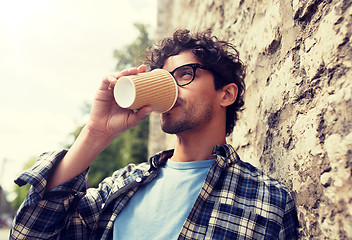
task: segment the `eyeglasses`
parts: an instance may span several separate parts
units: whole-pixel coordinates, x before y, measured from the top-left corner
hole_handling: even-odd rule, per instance
[[[196,70],[199,68],[203,69],[208,70],[206,67],[200,64],[196,63],[192,63],[190,64],[186,64],[178,67],[171,72],[170,73],[174,78],[175,79],[178,86],[184,86],[190,84],[194,79],[196,74]]]

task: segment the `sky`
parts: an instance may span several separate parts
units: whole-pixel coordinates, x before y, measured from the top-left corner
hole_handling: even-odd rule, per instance
[[[132,24],[137,22],[149,24],[151,35],[156,29],[156,18],[157,0],[74,0],[0,0],[0,123],[0,185],[9,192],[13,189],[13,181],[23,168],[24,163],[46,151],[61,150],[64,144],[71,143],[72,139],[69,135],[78,125],[84,123],[82,108],[85,102],[91,102],[102,78],[114,70],[116,60],[112,58],[114,49],[121,49],[136,38],[139,33]]]

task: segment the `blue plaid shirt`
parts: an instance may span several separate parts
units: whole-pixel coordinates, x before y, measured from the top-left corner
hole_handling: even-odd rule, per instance
[[[24,202],[18,211],[11,232],[10,239],[112,239],[113,226],[114,220],[141,185],[146,184],[153,180],[158,173],[158,168],[164,164],[174,151],[170,150],[157,154],[150,158],[149,162],[136,165],[130,165],[114,173],[111,177],[107,178],[95,189],[86,189],[85,180],[87,171],[48,192],[44,191],[50,174],[56,163],[62,159],[67,151],[46,153],[42,155],[31,169],[24,172],[15,182],[20,186],[28,183],[32,185]],[[181,230],[178,239],[296,239],[298,223],[294,201],[286,186],[267,176],[261,171],[251,165],[240,160],[234,149],[229,145],[214,146],[213,154],[217,159],[211,167],[198,197]]]

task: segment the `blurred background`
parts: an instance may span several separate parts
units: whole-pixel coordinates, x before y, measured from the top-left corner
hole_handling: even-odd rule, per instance
[[[0,228],[9,225],[12,215],[22,201],[27,188],[20,189],[15,187],[13,181],[22,170],[31,166],[35,160],[41,153],[70,146],[87,118],[91,102],[102,78],[110,73],[139,63],[133,62],[150,43],[156,27],[156,0],[106,0],[102,1],[84,0],[71,1],[67,0],[53,1],[36,0],[30,1],[21,0],[7,1],[0,0],[0,111],[1,115],[0,122]],[[93,176],[92,186],[106,174],[100,173],[99,168]],[[139,143],[130,143],[129,147],[134,144],[140,146],[142,151],[146,146]],[[144,131],[143,128],[129,134],[139,134]],[[114,151],[104,155],[115,155]]]

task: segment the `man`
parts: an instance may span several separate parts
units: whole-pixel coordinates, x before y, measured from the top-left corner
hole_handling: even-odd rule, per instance
[[[88,167],[98,154],[114,139],[128,129],[135,126],[153,110],[147,105],[136,112],[118,107],[114,100],[112,88],[121,76],[140,73],[147,70],[145,65],[110,76],[104,79],[96,95],[91,112],[90,119],[71,148],[67,151],[43,154],[32,169],[22,174],[16,181],[20,186],[29,182],[32,186],[14,221],[11,235],[13,239],[94,239],[294,239],[298,236],[296,228],[298,224],[294,202],[287,188],[282,184],[268,177],[250,164],[241,161],[231,146],[226,144],[226,136],[232,132],[239,111],[243,105],[244,81],[244,67],[238,57],[238,53],[231,44],[221,41],[206,32],[191,35],[187,30],[177,30],[171,38],[164,39],[150,54],[147,63],[152,68],[163,68],[173,75],[178,85],[179,96],[175,105],[171,110],[161,115],[161,125],[164,132],[177,135],[177,142],[174,150],[165,151],[150,158],[148,163],[127,166],[103,181],[97,189],[85,189],[85,177]]]

